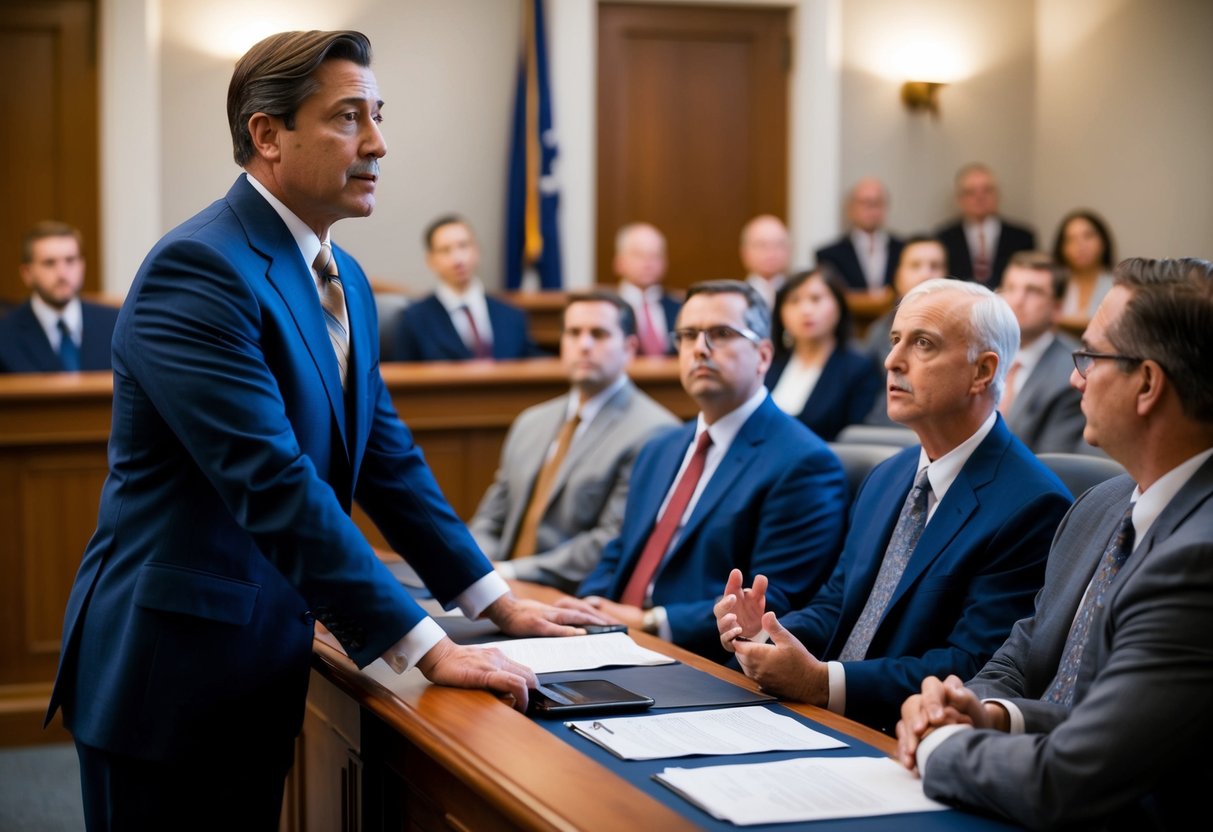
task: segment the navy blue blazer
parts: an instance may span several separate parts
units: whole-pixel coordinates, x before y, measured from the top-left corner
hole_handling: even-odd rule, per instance
[[[833,441],[841,430],[849,425],[861,423],[871,410],[878,394],[882,389],[883,380],[870,358],[848,347],[835,348],[825,363],[818,381],[796,417],[825,441]],[[781,354],[774,359],[766,377],[766,386],[773,390],[791,358],[788,354]]]
[[[26,301],[0,320],[0,372],[13,373],[36,372],[55,372],[63,370],[58,354],[54,351],[33,311],[30,301]],[[82,317],[81,370],[111,370],[111,339],[119,311],[113,307],[81,301]]]
[[[444,604],[492,569],[442,494],[409,432],[398,419],[379,373],[378,338],[371,288],[356,260],[334,246],[349,313],[351,348],[345,394],[310,269],[287,227],[243,175],[224,197],[165,236],[144,260],[123,307],[114,336],[114,409],[109,451],[110,469],[101,497],[97,529],[87,547],[68,601],[59,671],[47,719],[62,704],[66,725],[80,743],[145,759],[172,759],[229,747],[289,743],[301,726],[316,618],[334,633],[359,667],[374,661],[426,615],[382,564],[349,514],[355,499]]]
[[[933,513],[891,598],[864,660],[846,663],[846,716],[891,733],[904,700],[916,691],[927,676],[971,678],[1004,642],[1016,621],[1032,612],[1034,594],[1040,589],[1052,536],[1073,499],[1067,489],[1007,428],[999,415],[994,427],[969,458]],[[851,508],[849,530],[842,555],[828,580],[806,607],[781,621],[819,660],[837,660],[869,596],[904,501],[916,476],[920,447],[915,444],[875,467],[861,486]]]
[[[426,361],[472,360],[474,355],[458,334],[447,310],[436,295],[432,294],[404,308],[398,320],[393,360],[416,362]],[[496,360],[526,358],[543,354],[531,339],[525,312],[492,297],[486,297],[492,332],[492,357]]]
[[[778,409],[768,397],[742,427],[702,494],[681,534],[656,574],[651,603],[665,607],[675,643],[717,660],[727,657],[720,645],[713,609],[732,568],[740,568],[748,581],[757,573],[766,574],[771,582],[766,608],[780,612],[797,608],[815,591],[835,563],[842,540],[847,488],[841,464],[823,441]],[[579,596],[598,595],[618,600],[656,523],[657,512],[695,435],[695,421],[648,441],[634,465],[621,534],[606,546],[600,561],[578,590]]]
[[[998,242],[991,266],[990,276],[986,284],[993,289],[1000,284],[1002,274],[1011,256],[1017,251],[1036,249],[1035,233],[1029,228],[1013,224],[1002,219]],[[972,259],[962,221],[957,221],[938,230],[936,236],[946,250],[948,259],[949,275],[966,280],[973,280],[973,270]]]
[[[851,289],[865,291],[869,289],[868,283],[850,235],[848,233],[831,245],[820,248],[814,253],[817,264],[829,263]],[[900,238],[889,235],[887,256],[883,286],[891,286],[897,269],[904,243]]]

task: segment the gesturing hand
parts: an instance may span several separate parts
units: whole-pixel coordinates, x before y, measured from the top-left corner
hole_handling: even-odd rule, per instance
[[[765,610],[765,593],[769,582],[764,575],[756,575],[751,588],[742,588],[743,575],[739,569],[733,569],[727,580],[723,596],[713,608],[722,646],[730,652],[735,652],[733,643],[738,636],[748,639],[754,639],[762,629],[762,621]]]
[[[734,642],[734,647],[738,661],[746,675],[757,682],[762,690],[780,697],[822,706],[828,705],[829,687],[827,666],[810,653],[796,637],[780,624],[774,612],[767,612],[762,619],[763,628],[770,634],[771,642],[766,644],[743,641]]]

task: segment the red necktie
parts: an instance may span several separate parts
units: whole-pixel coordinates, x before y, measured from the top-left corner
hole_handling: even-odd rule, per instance
[[[473,314],[468,306],[464,305],[460,307],[465,314],[469,325],[473,343],[472,348],[474,357],[478,359],[491,358],[491,352],[480,335]]]
[[[658,520],[620,598],[621,603],[639,607],[643,606],[649,586],[673,539],[705,467],[707,453],[712,441],[706,429],[700,436],[691,460],[678,482],[664,512]]]
[[[988,254],[986,237],[984,231],[984,226],[979,226],[977,233],[978,250],[973,260],[973,277],[976,282],[984,283],[988,281],[990,270],[990,264]]]
[[[642,330],[641,335],[643,354],[660,356],[666,354],[666,339],[658,332],[653,320],[648,300],[644,299],[641,304],[642,310]]]

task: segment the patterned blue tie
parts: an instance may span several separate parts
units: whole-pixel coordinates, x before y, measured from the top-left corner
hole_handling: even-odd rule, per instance
[[[1109,541],[1098,569],[1091,581],[1068,635],[1056,677],[1041,699],[1070,707],[1073,703],[1076,680],[1084,649],[1093,619],[1097,611],[1102,610],[1107,591],[1134,547],[1135,531],[1132,521],[1133,505],[1131,501],[1116,531]]]
[[[60,317],[57,327],[61,337],[58,355],[62,366],[65,371],[73,372],[81,370],[81,356],[79,348],[74,341],[65,321]]]
[[[926,468],[922,468],[905,500],[898,520],[867,602],[839,656],[839,661],[859,661],[865,657],[880,620],[925,527],[927,518],[927,502],[931,489]]]
[[[339,277],[335,259],[328,243],[323,243],[313,263],[313,267],[321,281],[319,291],[326,324],[339,368],[341,384],[344,390],[347,375],[349,346],[348,319],[342,282]]]

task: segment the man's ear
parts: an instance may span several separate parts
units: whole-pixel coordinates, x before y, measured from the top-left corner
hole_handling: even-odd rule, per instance
[[[1169,382],[1161,366],[1155,361],[1148,359],[1140,364],[1141,378],[1136,399],[1136,403],[1138,415],[1145,416],[1154,411],[1160,406]]]
[[[276,162],[280,160],[281,150],[280,145],[281,137],[284,127],[281,119],[259,112],[252,115],[248,122],[248,129],[255,152],[261,157],[270,162]]]
[[[999,362],[997,354],[991,350],[980,354],[975,361],[975,365],[972,392],[981,393],[988,391],[996,373]]]

